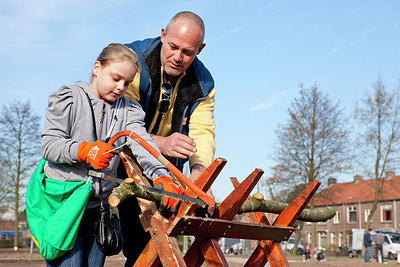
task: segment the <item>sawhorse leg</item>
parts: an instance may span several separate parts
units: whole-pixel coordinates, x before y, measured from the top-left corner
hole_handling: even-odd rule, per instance
[[[290,203],[282,213],[280,213],[273,224],[277,226],[292,226],[300,214],[307,205],[310,200],[320,185],[320,181],[314,180],[297,198]],[[264,266],[268,261],[271,255],[273,255],[273,261],[279,265],[275,265],[280,267],[279,262],[282,258],[287,259],[284,257],[282,257],[282,249],[277,248],[277,244],[270,240],[265,241],[261,241],[244,266]],[[286,259],[285,265],[290,266]]]
[[[261,261],[261,259],[266,258],[269,263],[271,267],[290,266],[282,249],[279,242],[274,242],[268,245],[266,244],[263,250],[264,254],[258,253],[261,257],[260,261],[260,266],[264,266],[267,262]],[[252,212],[250,213],[246,213],[250,222],[250,223],[271,225],[270,224],[267,218],[264,213],[258,212]],[[236,177],[231,177],[231,182],[235,188],[240,185]],[[247,198],[250,199],[250,197]]]
[[[219,219],[232,220],[239,210],[242,205],[261,177],[263,173],[261,169],[256,169],[220,204],[215,211],[213,217]],[[184,257],[187,266],[201,266],[204,261],[204,259],[209,266],[227,266],[225,258],[215,258],[215,255],[221,255],[222,251],[218,243],[218,238],[207,238],[199,239],[197,238]],[[218,262],[215,261],[218,259]]]
[[[146,224],[146,220],[142,220],[142,223],[145,228],[149,229],[152,236],[151,240],[149,242],[139,257],[134,266],[157,266],[161,263],[165,266],[186,266],[183,256],[180,251],[176,251],[177,245],[176,237],[168,237],[165,230],[169,228],[169,224],[165,225],[160,223],[161,219],[154,219],[154,216],[149,214],[143,214],[143,218],[146,219],[151,218],[152,222]],[[225,159],[218,158],[203,172],[195,182],[196,185],[206,192],[211,186],[226,163]],[[197,206],[182,202],[177,215],[181,215],[192,214],[195,210]],[[189,189],[185,189],[184,194],[188,196],[195,197],[194,193]],[[129,176],[134,175],[134,173],[128,171],[134,168],[125,165]],[[173,221],[176,216],[174,215],[169,218],[169,222]],[[172,244],[172,248],[166,248],[171,246],[168,243]]]

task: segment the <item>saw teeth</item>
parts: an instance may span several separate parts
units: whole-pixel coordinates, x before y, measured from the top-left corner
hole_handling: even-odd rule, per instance
[[[144,190],[145,192],[153,194],[162,195],[160,196],[164,195],[160,193],[155,191],[149,190]]]

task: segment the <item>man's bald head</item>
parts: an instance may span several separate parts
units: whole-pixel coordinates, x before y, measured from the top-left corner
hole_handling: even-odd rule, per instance
[[[201,39],[201,43],[205,42],[204,41],[205,31],[205,26],[203,20],[196,14],[192,12],[188,11],[183,11],[178,13],[170,20],[165,29],[166,30],[166,34],[168,34],[168,31],[172,24],[179,20],[188,20],[193,22],[199,26],[201,30],[202,34]]]

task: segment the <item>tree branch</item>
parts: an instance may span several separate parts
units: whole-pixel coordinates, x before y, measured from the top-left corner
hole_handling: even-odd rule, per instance
[[[127,178],[124,182],[114,189],[108,200],[109,204],[113,207],[118,206],[126,197],[137,197],[156,202],[161,202],[162,195],[147,191],[139,184],[134,183],[132,178]],[[266,212],[276,214],[281,213],[288,205],[288,204],[276,201],[269,200],[265,200],[261,197],[256,198],[251,196],[251,199],[244,202],[238,213],[239,214],[250,212]],[[298,219],[298,220],[310,222],[323,222],[335,217],[335,209],[328,207],[320,209],[312,210],[307,209],[303,210]],[[216,202],[216,206],[220,205]]]

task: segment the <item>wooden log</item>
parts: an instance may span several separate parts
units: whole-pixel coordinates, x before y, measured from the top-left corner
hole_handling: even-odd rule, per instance
[[[108,200],[109,204],[113,207],[115,207],[127,197],[137,197],[156,202],[160,202],[162,197],[161,195],[145,191],[140,184],[133,183],[128,178],[120,185],[114,189]],[[246,200],[241,207],[238,213],[239,214],[251,212],[265,212],[279,214],[288,206],[288,204],[276,201],[268,200],[264,200],[259,193],[256,197],[252,196],[250,200]],[[335,217],[335,211],[333,208],[327,207],[313,210],[308,209],[304,209],[299,216],[298,220],[310,222],[323,222]],[[216,207],[221,204],[216,203]]]
[[[276,214],[280,214],[289,204],[276,201],[260,199],[258,199],[253,196],[248,200],[244,202],[238,213],[239,214],[250,212],[266,212]],[[315,210],[305,209],[302,211],[297,219],[302,221],[311,222],[324,222],[334,217],[335,215],[335,210],[329,206],[324,208],[314,209]]]

